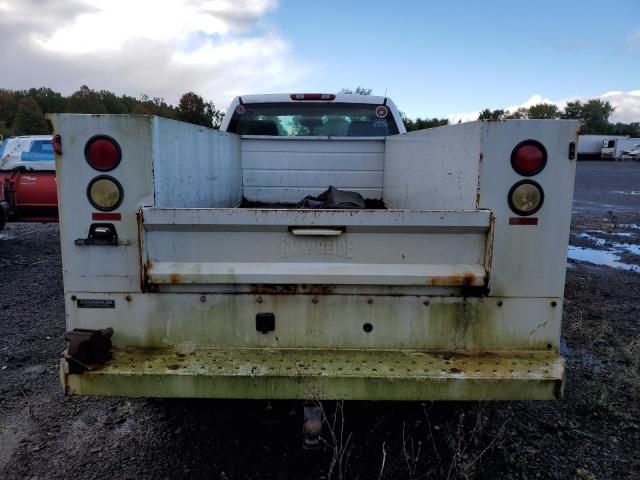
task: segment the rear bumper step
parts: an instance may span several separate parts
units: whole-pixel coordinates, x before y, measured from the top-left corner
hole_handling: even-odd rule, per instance
[[[430,353],[414,351],[258,349],[197,350],[186,355],[165,349],[113,349],[113,360],[98,369],[79,374],[69,374],[67,360],[61,360],[61,380],[66,394],[147,397],[291,399],[402,400],[547,400],[561,397],[564,383],[564,359],[556,353],[534,352],[469,354],[460,352]]]

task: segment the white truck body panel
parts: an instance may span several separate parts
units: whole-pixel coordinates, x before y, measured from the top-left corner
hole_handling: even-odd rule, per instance
[[[176,122],[167,122],[160,119],[154,119],[153,151],[154,159],[154,195],[155,205],[159,207],[192,208],[232,207],[239,203],[242,197],[240,182],[242,171],[240,160],[240,140],[238,136],[215,131],[204,127],[196,128],[188,124]]]
[[[575,164],[568,156],[570,142],[577,142],[577,121],[518,120],[474,122],[384,138],[277,138],[245,137],[163,119],[138,116],[84,116],[53,115],[54,130],[63,138],[63,155],[57,157],[63,267],[68,328],[114,328],[115,361],[93,373],[69,374],[62,365],[63,383],[68,392],[84,394],[280,398],[468,398],[550,398],[560,395],[564,369],[559,353],[561,312]],[[110,134],[121,145],[123,160],[110,174],[122,184],[125,199],[117,211],[118,246],[78,246],[74,240],[85,238],[97,214],[86,199],[86,185],[96,174],[84,159],[84,145],[95,134]],[[522,179],[509,164],[513,148],[527,138],[542,142],[548,153],[547,166],[533,178],[544,188],[545,201],[529,225],[511,211],[506,198],[512,185]],[[295,202],[326,189],[332,181],[384,200],[387,210],[319,210],[237,207],[243,197],[260,202]],[[378,383],[378,375],[350,369],[347,377],[337,373],[300,376],[281,366],[313,350],[331,362],[347,362],[348,351],[368,352],[362,362],[380,361],[387,380],[403,370],[401,394],[391,383]],[[391,362],[383,351],[404,351],[426,360],[441,352],[456,352],[483,373],[484,354],[498,355],[494,372],[474,377],[451,366],[451,371],[412,370]],[[200,352],[177,373],[163,360],[183,351]],[[264,334],[256,329],[256,317],[266,311],[276,315],[276,331]],[[238,369],[198,363],[208,355],[218,349]],[[81,308],[79,298],[111,301],[112,308]],[[529,359],[529,368],[504,370],[501,363],[517,365],[523,355]],[[132,371],[131,354],[151,370]],[[354,385],[353,395],[348,394],[347,381]]]
[[[329,184],[341,189],[355,191],[370,199],[382,199],[382,188],[384,145],[384,138],[324,137],[302,137],[282,138],[243,136],[241,144],[242,154],[243,186],[243,195],[249,201],[271,203],[297,203],[307,195],[317,195],[326,190]]]
[[[480,168],[482,124],[477,121],[456,126],[423,130],[400,136],[388,137],[385,144],[384,181],[384,200],[394,208],[423,210],[472,209],[478,208],[476,201]]]

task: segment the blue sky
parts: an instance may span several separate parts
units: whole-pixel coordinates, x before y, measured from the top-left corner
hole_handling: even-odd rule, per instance
[[[459,1],[437,2],[415,1],[325,1],[321,2],[284,0],[267,17],[292,44],[295,55],[314,64],[314,71],[307,84],[310,90],[332,90],[360,85],[370,87],[378,94],[388,93],[404,111],[411,115],[445,116],[453,113],[477,110],[485,106],[497,108],[522,103],[535,94],[557,101],[565,98],[598,96],[609,91],[632,91],[640,88],[640,35],[634,39],[634,34],[640,33],[640,0],[592,1]]]
[[[233,97],[240,94],[306,91],[334,92],[344,87],[371,87],[376,95],[386,93],[410,116],[448,117],[453,121],[475,119],[480,108],[513,108],[549,100],[562,107],[567,100],[603,97],[616,107],[613,121],[640,121],[640,0],[583,1],[543,0],[534,2],[451,0],[447,2],[409,1],[313,0],[0,0],[0,66],[0,88],[23,88],[48,86],[68,95],[83,85],[136,96],[142,93],[176,103],[181,94],[192,90],[224,109]]]

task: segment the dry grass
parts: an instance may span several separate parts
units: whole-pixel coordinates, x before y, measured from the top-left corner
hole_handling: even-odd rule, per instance
[[[345,428],[344,401],[339,401],[335,403],[335,408],[333,414],[329,417],[326,413],[322,402],[316,402],[322,411],[323,423],[323,433],[321,440],[329,449],[331,453],[331,457],[327,475],[327,480],[337,479],[338,480],[343,480],[347,478],[348,467],[353,448],[352,437],[352,432],[346,433]],[[324,435],[325,431],[328,435]]]

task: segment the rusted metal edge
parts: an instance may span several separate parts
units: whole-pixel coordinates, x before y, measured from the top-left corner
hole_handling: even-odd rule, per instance
[[[486,274],[485,283],[488,292],[490,292],[491,284],[491,271],[492,267],[493,247],[495,231],[495,216],[492,211],[490,215],[490,224],[485,244],[484,261],[484,266]]]
[[[147,259],[146,266],[146,283],[161,284],[222,284],[226,283],[259,284],[269,283],[276,284],[308,284],[316,281],[323,285],[345,284],[358,285],[366,284],[389,285],[467,286],[482,287],[486,284],[486,273],[484,265],[421,265],[416,268],[400,264],[359,264],[349,265],[347,269],[340,265],[277,263],[229,263],[155,262],[152,266]]]

